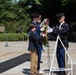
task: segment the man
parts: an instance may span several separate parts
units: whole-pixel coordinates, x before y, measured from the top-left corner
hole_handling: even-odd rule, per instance
[[[57,15],[58,20],[60,24],[59,27],[55,27],[51,28],[46,32],[49,32],[47,33],[52,32],[56,34],[60,34],[59,35],[65,47],[68,48],[69,47],[68,42],[68,37],[67,39],[69,28],[69,27],[67,23],[65,23],[65,17],[64,13],[61,13]],[[56,51],[57,60],[59,68],[65,68],[66,67],[65,64],[65,51],[62,45],[58,39],[57,53]],[[60,71],[58,75],[65,75],[65,71],[62,71],[61,73]]]
[[[39,13],[34,13],[32,14],[33,20],[33,22],[32,23],[36,25],[36,33],[39,37],[40,35],[40,27],[41,19],[41,15],[37,14]],[[43,73],[44,72],[40,71],[40,63],[42,63],[41,59],[42,49],[43,51],[42,42],[40,41],[38,41],[38,68],[37,68],[39,72],[39,73]]]
[[[38,53],[37,55],[38,47],[38,40],[39,40],[46,37],[46,35],[39,36],[35,34],[36,29],[36,25],[32,24],[30,24],[29,29],[30,30],[29,35],[29,42],[28,49],[30,52],[31,57],[30,70],[30,75],[41,75],[43,74],[39,74],[37,70],[38,60]]]

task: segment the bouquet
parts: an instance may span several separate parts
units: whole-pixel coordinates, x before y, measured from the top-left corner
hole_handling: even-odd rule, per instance
[[[40,24],[40,28],[41,34],[39,35],[43,35],[46,34],[46,38],[43,38],[42,42],[45,47],[48,43],[48,41],[47,32],[46,32],[49,24],[49,20],[48,19],[44,19],[42,23]]]

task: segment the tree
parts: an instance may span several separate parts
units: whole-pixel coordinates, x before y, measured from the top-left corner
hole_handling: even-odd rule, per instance
[[[28,25],[31,21],[30,16],[33,12],[37,12],[41,14],[42,16],[42,18],[50,18],[51,24],[57,24],[58,20],[57,22],[56,14],[61,12],[65,12],[66,14],[67,23],[68,22],[72,22],[74,21],[75,23],[76,19],[76,9],[75,11],[76,7],[76,0],[21,0],[13,2],[13,0],[0,0],[0,25],[4,25],[6,27],[6,31],[9,32],[14,32],[18,31],[21,26],[23,29],[24,32],[25,30],[25,33],[28,27]]]
[[[55,20],[57,12],[58,13],[65,12],[66,18],[67,18],[67,22],[73,22],[74,21],[75,23],[76,19],[76,0],[31,0],[32,2],[32,8],[30,10],[33,14],[33,12],[37,12],[41,14],[45,17],[47,17],[52,19],[55,24],[56,22],[56,20]]]
[[[29,14],[26,12],[27,8],[28,7],[23,8],[18,2],[12,2],[12,0],[0,0],[0,5],[1,3],[0,7],[0,11],[1,9],[0,14],[0,25],[4,25],[6,29],[7,32],[14,32],[18,31],[21,26],[24,30],[22,31],[26,31],[28,23],[32,20],[29,18]]]

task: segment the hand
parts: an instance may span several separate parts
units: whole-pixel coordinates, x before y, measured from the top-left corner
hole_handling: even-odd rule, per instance
[[[48,28],[46,32],[48,33],[52,33],[53,31],[53,29],[48,26]]]

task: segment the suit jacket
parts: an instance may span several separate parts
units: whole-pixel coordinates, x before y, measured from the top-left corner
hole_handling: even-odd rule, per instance
[[[33,24],[36,24],[36,33],[39,37],[40,35],[40,31],[41,33],[40,28],[40,23],[39,23],[32,21]],[[37,44],[42,46],[42,43],[40,39],[38,42],[39,43]]]
[[[44,37],[40,36],[39,36],[35,33],[37,32],[30,31],[29,34],[29,44],[28,48],[29,52],[31,50],[38,50],[38,41],[42,38]]]
[[[36,24],[36,33],[39,37],[40,35],[40,24],[36,22],[32,21],[34,22],[31,23]]]
[[[53,28],[53,32],[56,34],[59,34],[62,41],[65,47],[68,48],[69,47],[68,40],[67,36],[68,36],[69,27],[68,24],[64,23],[63,23],[61,27],[63,29],[60,29],[56,27]],[[59,40],[58,42],[58,48],[62,48],[62,46]]]

